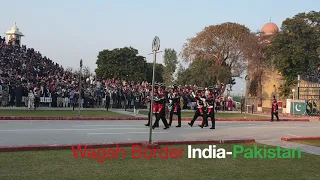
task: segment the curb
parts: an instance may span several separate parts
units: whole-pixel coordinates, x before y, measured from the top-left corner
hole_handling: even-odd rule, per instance
[[[270,119],[254,119],[238,118],[240,119],[236,118],[224,119],[217,118],[216,121],[231,121],[246,122],[270,122]],[[280,120],[280,122],[310,122],[310,120],[308,119],[282,119],[284,120]],[[191,120],[192,120],[192,118],[188,119]]]
[[[24,116],[2,116],[1,118],[0,116],[0,120],[148,120],[148,118],[142,117],[76,117],[78,116],[70,117],[64,117],[46,116],[28,116],[30,117]]]
[[[49,117],[37,116],[31,117],[33,116],[28,117],[18,116],[2,116],[1,118],[0,116],[0,120],[76,120],[80,121],[85,120],[85,121],[92,120],[146,120],[147,122],[148,118],[144,117]],[[248,121],[267,122],[271,121],[268,119],[258,119],[238,118],[216,118],[216,121],[244,121],[242,122]],[[308,122],[311,120],[307,119],[282,119],[284,120],[280,120],[280,122]],[[193,119],[191,118],[182,118],[182,121],[190,121]],[[177,120],[177,118],[173,118],[173,120]]]
[[[318,137],[302,137],[288,138],[281,138],[281,141],[288,141],[303,140],[320,140],[320,136]]]
[[[116,143],[94,144],[75,144],[65,145],[67,144],[61,145],[39,145],[17,146],[0,146],[0,152],[4,152],[25,151],[46,150],[57,150],[68,149],[72,149],[72,147],[85,146],[88,148],[103,148],[118,147],[116,146],[123,147],[130,147],[134,145],[138,145],[140,146],[145,144],[148,142],[118,142],[120,143]],[[180,145],[201,144],[220,144],[241,143],[250,143],[255,142],[255,139],[240,139],[236,140],[215,140],[193,141],[157,141],[153,142],[154,144],[161,145]]]
[[[297,115],[285,113],[279,113],[279,116],[284,117],[299,117],[297,118],[302,117],[310,117],[307,115]],[[266,115],[270,115],[270,112],[259,112],[257,113],[254,114]]]

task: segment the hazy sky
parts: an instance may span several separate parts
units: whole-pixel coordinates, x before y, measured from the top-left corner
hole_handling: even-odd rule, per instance
[[[300,12],[319,11],[320,5],[320,0],[271,0],[265,1],[243,0],[174,0],[164,0],[160,1],[150,0],[59,0],[52,1],[46,0],[12,0],[8,1],[0,0],[1,8],[0,14],[1,18],[0,29],[3,33],[11,28],[15,22],[25,36],[22,40],[22,43],[40,52],[64,67],[79,67],[79,59],[83,59],[85,66],[89,66],[92,71],[96,68],[96,59],[98,52],[104,49],[110,49],[127,46],[132,46],[139,50],[140,54],[146,57],[148,61],[152,62],[152,56],[148,55],[151,50],[151,44],[154,36],[159,36],[161,41],[161,49],[168,48],[173,48],[179,53],[187,38],[192,37],[206,26],[227,22],[236,22],[245,25],[253,31],[260,30],[263,25],[271,20],[280,27],[283,20]],[[243,80],[238,80],[235,89],[235,93],[239,93],[241,88],[245,87]],[[162,62],[160,54],[158,60]]]

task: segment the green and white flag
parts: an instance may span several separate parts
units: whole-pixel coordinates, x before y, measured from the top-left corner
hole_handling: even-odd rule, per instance
[[[291,112],[296,115],[301,115],[306,114],[306,102],[303,100],[298,100],[291,102],[291,110],[292,108]]]

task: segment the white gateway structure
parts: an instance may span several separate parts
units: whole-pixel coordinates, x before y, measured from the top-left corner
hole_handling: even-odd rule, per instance
[[[17,28],[16,22],[15,25],[8,31],[4,33],[8,36],[8,43],[11,43],[15,45],[21,45],[21,37],[23,37],[24,36],[22,32],[20,32],[18,26]]]

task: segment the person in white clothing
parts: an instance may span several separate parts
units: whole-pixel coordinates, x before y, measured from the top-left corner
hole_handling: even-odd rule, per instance
[[[34,98],[35,98],[34,94],[32,90],[29,90],[28,97],[28,109],[34,108]]]
[[[63,95],[63,106],[64,108],[68,107],[69,103],[69,92],[64,88],[62,89]]]
[[[210,93],[211,92],[207,89],[209,88],[205,88],[205,95],[207,98]]]

